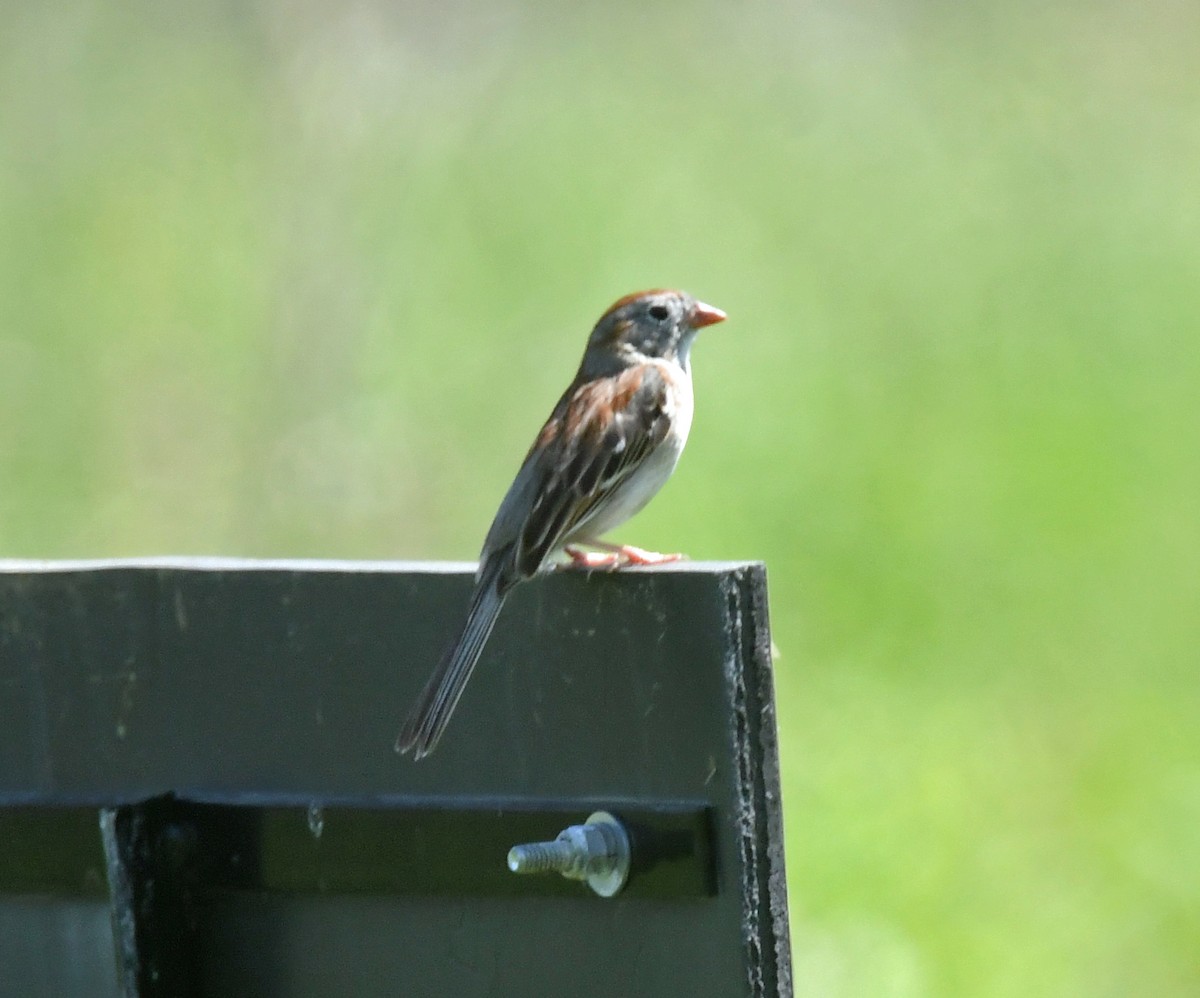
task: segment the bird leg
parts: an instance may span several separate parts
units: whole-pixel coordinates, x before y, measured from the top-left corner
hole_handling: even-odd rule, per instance
[[[575,567],[589,570],[604,569],[613,569],[629,566],[643,566],[663,564],[682,560],[684,555],[677,553],[663,553],[653,552],[630,545],[621,545],[595,540],[585,541],[589,546],[601,548],[603,552],[590,552],[573,545],[565,546],[564,551],[570,559],[570,563],[565,567]]]
[[[569,545],[562,549],[571,561],[561,566],[563,568],[577,568],[587,570],[595,570],[599,569],[610,570],[621,566],[620,554],[586,551],[574,545]]]
[[[615,551],[617,555],[625,565],[641,565],[645,566],[671,563],[683,560],[685,556],[681,553],[663,553],[650,551],[629,545],[601,545]]]

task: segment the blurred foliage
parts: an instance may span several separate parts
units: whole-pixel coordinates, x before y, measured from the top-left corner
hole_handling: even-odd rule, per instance
[[[722,5],[264,3],[7,4],[0,14],[0,551],[7,556],[60,557],[185,552],[275,556],[470,558],[534,430],[573,371],[588,327],[614,297],[642,286],[682,285],[731,313],[695,350],[698,408],[691,446],[673,483],[623,537],[702,558],[765,558],[777,637],[797,993],[816,996],[1193,995],[1200,991],[1200,611],[1200,341],[1196,290],[1200,267],[1200,9],[1159,0],[1141,5],[756,2]]]

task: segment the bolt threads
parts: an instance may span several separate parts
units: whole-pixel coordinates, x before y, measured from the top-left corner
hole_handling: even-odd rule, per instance
[[[563,841],[550,842],[532,843],[514,846],[508,853],[508,866],[513,873],[531,873],[554,872],[569,874],[581,860],[571,842]]]

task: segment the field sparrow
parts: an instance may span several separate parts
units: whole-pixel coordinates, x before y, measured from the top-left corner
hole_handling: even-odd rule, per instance
[[[565,553],[571,565],[589,569],[656,564],[681,558],[603,542],[600,537],[641,510],[668,480],[686,443],[693,414],[690,350],[698,329],[725,320],[725,313],[678,290],[651,290],[622,297],[607,310],[591,332],[579,370],[535,440],[501,504],[484,542],[466,621],[420,695],[397,740],[396,749],[420,759],[435,750],[509,593],[515,585],[533,577],[555,553]],[[583,551],[581,544],[601,551]]]

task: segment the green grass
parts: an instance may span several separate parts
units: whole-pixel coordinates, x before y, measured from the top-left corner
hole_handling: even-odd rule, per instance
[[[33,5],[0,13],[0,477],[0,554],[49,557],[188,552],[291,556],[470,558],[527,442],[576,364],[587,326],[615,296],[644,285],[681,284],[731,313],[695,350],[698,408],[692,443],[674,482],[624,536],[702,558],[764,558],[773,584],[797,992],[815,996],[1191,995],[1200,991],[1200,679],[1200,429],[1197,276],[1200,271],[1200,78],[1193,69],[1197,14],[1179,7],[1043,8],[1013,2],[988,8],[744,5],[573,13],[487,5],[409,16],[382,5],[170,11],[150,3],[59,13]]]

